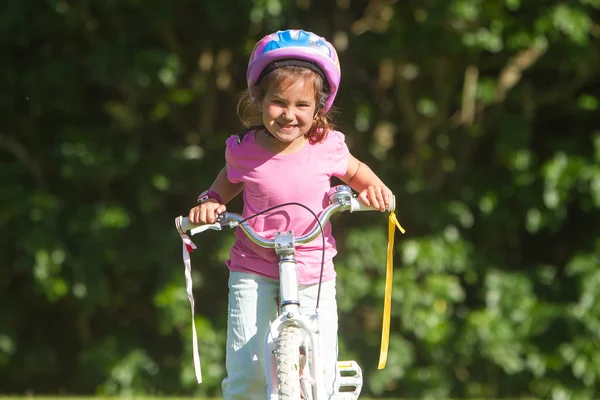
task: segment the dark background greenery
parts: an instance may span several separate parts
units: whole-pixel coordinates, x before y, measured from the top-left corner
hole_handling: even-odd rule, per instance
[[[89,394],[149,393],[218,395],[223,372],[227,271],[223,264],[233,236],[214,232],[195,239],[199,249],[193,256],[197,319],[205,382],[198,387],[192,374],[190,313],[185,291],[180,242],[173,225],[173,217],[186,212],[224,163],[224,140],[241,128],[234,111],[238,93],[244,88],[247,59],[256,40],[275,29],[303,28],[331,38],[339,50],[342,66],[337,122],[354,154],[369,164],[397,194],[399,218],[409,233],[397,238],[391,342],[387,368],[377,371],[385,264],[386,220],[381,214],[340,215],[333,223],[341,251],[338,257],[341,359],[358,359],[365,372],[365,395],[426,398],[534,396],[558,399],[599,397],[600,379],[600,122],[599,1],[483,0],[415,1],[217,0],[4,0],[0,9],[1,57],[0,188],[0,304],[0,393]],[[239,198],[228,208],[240,211]]]

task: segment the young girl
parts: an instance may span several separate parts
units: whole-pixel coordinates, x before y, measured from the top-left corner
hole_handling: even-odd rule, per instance
[[[243,216],[247,217],[267,208],[287,202],[299,202],[307,206],[318,215],[328,204],[327,194],[330,188],[330,177],[336,176],[357,191],[362,202],[382,211],[387,210],[390,191],[368,166],[358,160],[349,153],[343,134],[332,129],[328,114],[340,84],[340,70],[337,52],[328,41],[312,33],[299,30],[287,30],[267,35],[257,43],[251,55],[247,72],[248,88],[238,104],[238,115],[247,128],[242,134],[231,136],[226,142],[226,164],[210,188],[199,196],[198,205],[189,211],[190,222],[198,225],[215,222],[216,216],[226,210],[225,204],[242,191],[244,201]],[[274,251],[257,246],[238,230],[227,264],[230,271],[226,367],[227,375],[222,384],[224,400],[242,399],[261,400],[265,398],[265,384],[263,364],[264,337],[271,321],[276,317],[278,286],[278,260]],[[331,233],[331,225],[323,226],[326,241],[324,270],[320,304],[321,350],[326,370],[326,386],[330,398],[336,398],[337,331],[336,276],[332,260],[336,254],[336,245]],[[322,241],[317,241],[296,248],[301,311],[310,315],[315,309],[321,264]],[[247,223],[264,237],[271,239],[276,231],[293,230],[296,237],[306,234],[314,223],[313,215],[300,207],[288,206],[251,219]]]

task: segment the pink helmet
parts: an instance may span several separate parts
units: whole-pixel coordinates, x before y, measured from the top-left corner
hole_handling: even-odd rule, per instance
[[[333,103],[339,86],[341,76],[340,65],[337,53],[333,45],[323,38],[313,33],[302,30],[286,30],[276,32],[266,36],[257,43],[250,57],[247,73],[248,86],[251,96],[257,83],[269,72],[276,68],[287,65],[301,65],[315,70],[324,80],[328,94],[326,103],[322,111],[327,111]]]

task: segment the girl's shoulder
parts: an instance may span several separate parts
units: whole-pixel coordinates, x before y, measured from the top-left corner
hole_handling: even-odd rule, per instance
[[[345,135],[341,132],[336,130],[330,130],[321,141],[316,144],[322,145],[323,149],[329,151],[344,151],[347,147],[345,139]]]
[[[255,127],[251,127],[245,129],[238,133],[230,136],[226,141],[226,147],[229,149],[236,147],[244,147],[255,144],[254,139],[254,132],[256,129]]]
[[[232,146],[240,145],[241,143],[240,137],[237,135],[232,135],[226,139],[226,146],[229,150]]]
[[[226,139],[226,145],[225,154],[226,162],[231,166],[235,165],[240,166],[244,165],[250,156],[250,159],[258,151],[256,143],[254,141],[254,134],[251,129],[243,134],[235,134]]]
[[[345,141],[345,136],[342,132],[335,130],[330,130],[327,135],[326,134],[325,140],[330,139],[328,140],[332,140],[336,142]]]
[[[319,159],[326,163],[332,176],[342,177],[346,173],[348,165],[348,161],[350,153],[345,141],[345,135],[339,131],[331,130],[320,143],[318,154]]]

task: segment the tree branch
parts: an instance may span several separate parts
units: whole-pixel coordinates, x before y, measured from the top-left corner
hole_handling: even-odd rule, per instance
[[[382,32],[387,30],[388,24],[393,12],[390,7],[399,0],[370,0],[367,6],[363,17],[353,23],[350,30],[356,35],[360,35],[368,31]]]
[[[46,188],[48,187],[46,179],[45,179],[41,170],[36,162],[30,155],[25,147],[14,139],[0,132],[0,148],[15,156],[16,159],[24,166],[40,187]]]
[[[460,115],[460,123],[465,124],[469,126],[473,124],[475,118],[476,108],[476,95],[479,71],[476,65],[471,65],[466,68],[463,90],[462,103],[462,107]]]
[[[546,52],[546,46],[534,45],[529,48],[518,53],[504,68],[500,73],[497,86],[494,100],[498,103],[503,101],[505,99],[506,95],[520,80],[523,71],[535,63],[539,57]]]
[[[495,103],[502,103],[511,89],[517,85],[521,78],[523,71],[530,67],[548,50],[546,45],[535,44],[530,47],[518,53],[515,57],[511,58],[500,72],[497,81],[497,85],[493,101]],[[474,70],[469,70],[475,66],[469,66],[465,72],[465,79],[463,91],[463,103],[461,109],[456,112],[451,118],[456,126],[465,125],[470,125],[484,110],[486,106],[481,102],[474,101],[472,92],[476,91],[477,75]]]

